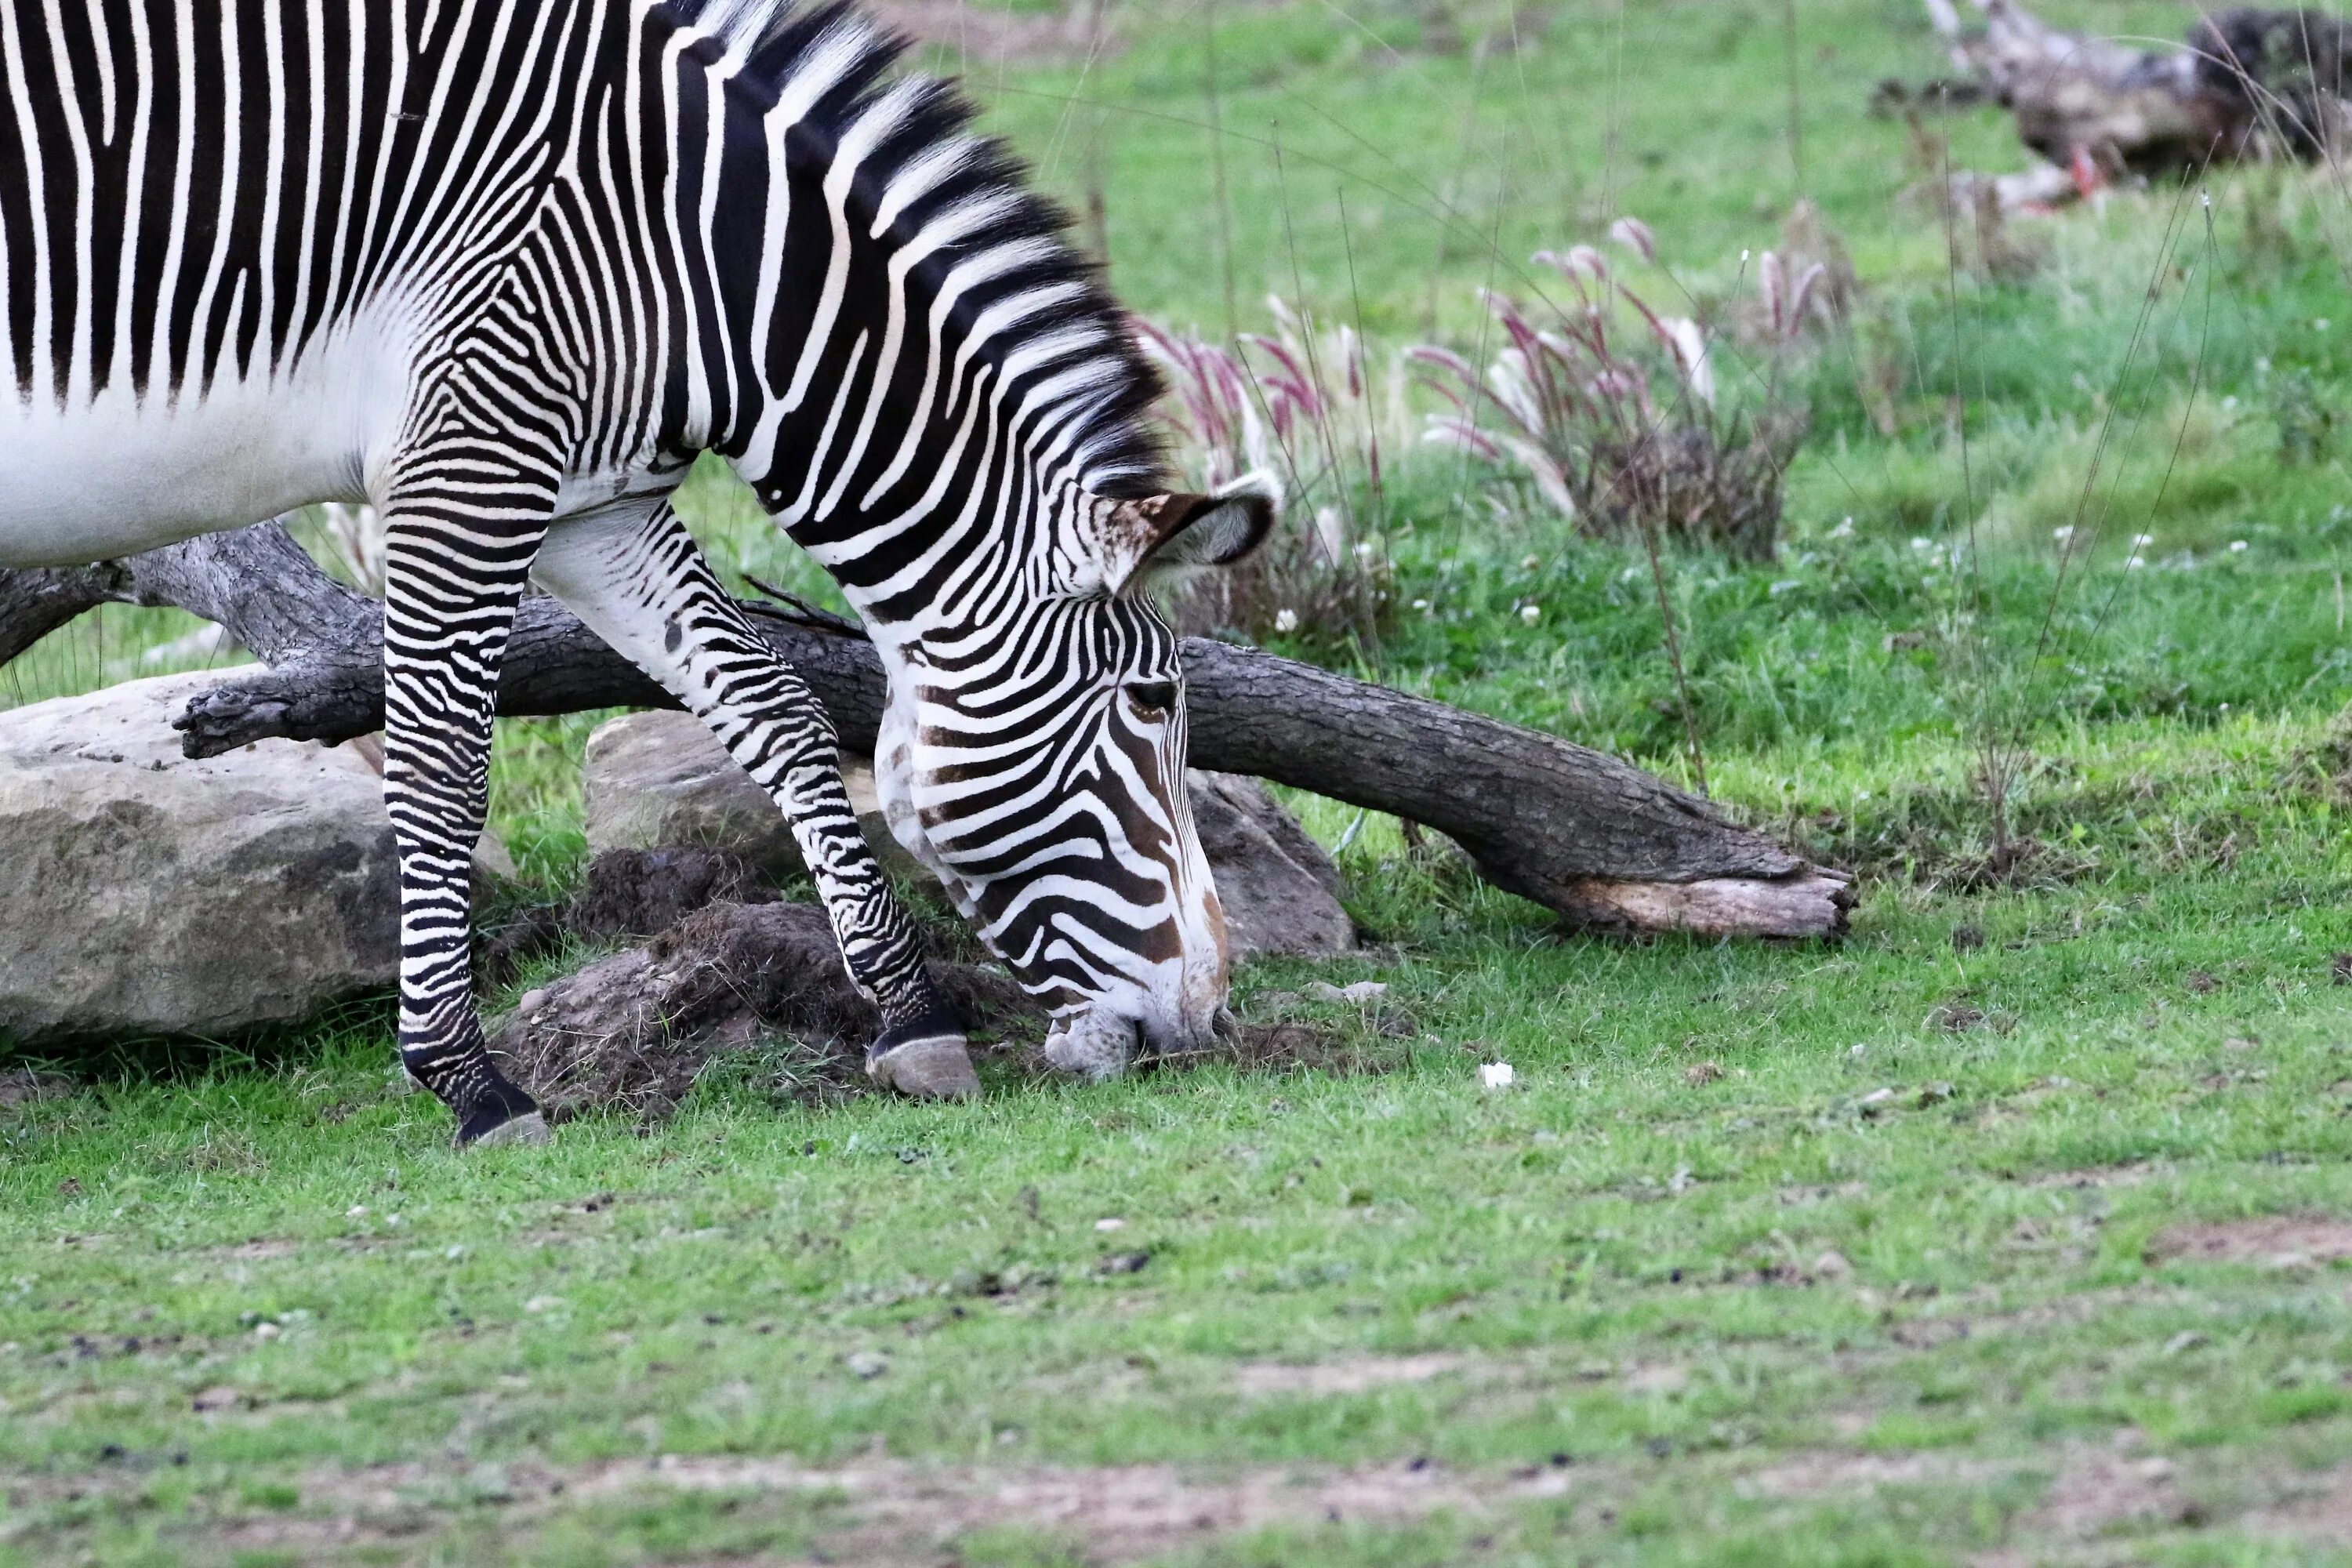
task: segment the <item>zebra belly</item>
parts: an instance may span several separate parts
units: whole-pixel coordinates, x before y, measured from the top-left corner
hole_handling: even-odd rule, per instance
[[[367,461],[389,416],[396,429],[399,379],[393,380],[394,407],[371,411],[367,395],[338,393],[337,377],[321,369],[291,378],[216,383],[203,397],[147,397],[110,390],[69,410],[49,402],[0,403],[0,567],[75,564],[146,551],[206,532],[242,526],[312,501],[365,499]]]

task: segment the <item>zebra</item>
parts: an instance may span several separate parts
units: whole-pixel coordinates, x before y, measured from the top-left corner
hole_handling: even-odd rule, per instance
[[[1047,1058],[1076,1073],[1114,1075],[1137,1050],[1202,1044],[1223,1004],[1228,965],[1222,910],[1188,810],[1180,643],[1149,593],[1162,574],[1237,563],[1275,526],[1278,491],[1257,475],[1200,496],[1167,490],[1148,414],[1159,388],[1097,274],[951,85],[901,68],[904,46],[848,5],[799,0],[0,0],[0,300],[14,398],[0,399],[0,566],[110,559],[316,502],[373,502],[386,519],[384,784],[400,865],[398,1052],[407,1071],[451,1108],[458,1146],[545,1138],[538,1104],[492,1062],[471,994],[468,859],[485,823],[496,677],[517,605],[535,581],[698,715],[789,817],[854,979],[882,1017],[867,1070],[898,1092],[951,1098],[978,1092],[964,1036],[855,822],[829,722],[803,683],[747,622],[670,503],[700,453],[723,458],[860,613],[889,674],[877,775],[890,828],[1049,1016]]]

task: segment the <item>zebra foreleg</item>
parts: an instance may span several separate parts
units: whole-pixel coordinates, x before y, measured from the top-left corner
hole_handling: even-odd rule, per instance
[[[387,507],[385,630],[385,797],[399,851],[401,879],[400,1053],[407,1072],[451,1108],[458,1121],[457,1145],[545,1140],[547,1130],[537,1104],[492,1064],[471,996],[471,858],[486,822],[491,732],[498,670],[553,496],[525,479],[508,496],[474,469],[457,469],[470,483],[396,500]]]
[[[642,502],[562,523],[551,533],[535,569],[538,578],[615,649],[631,658],[703,721],[785,813],[835,931],[849,975],[882,1013],[885,1031],[869,1052],[868,1072],[889,1088],[923,1098],[966,1098],[979,1092],[961,1023],[930,976],[915,925],[892,894],[858,825],[842,780],[834,725],[801,678],[746,619],[715,577],[697,544],[664,501],[649,510]]]

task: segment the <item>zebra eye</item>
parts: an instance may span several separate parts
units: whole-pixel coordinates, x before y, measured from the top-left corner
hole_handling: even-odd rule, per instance
[[[1127,696],[1137,708],[1145,711],[1165,714],[1173,710],[1177,702],[1177,689],[1172,681],[1153,681],[1129,684],[1125,689]]]

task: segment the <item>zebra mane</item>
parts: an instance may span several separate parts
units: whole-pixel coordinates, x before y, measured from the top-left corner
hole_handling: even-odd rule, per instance
[[[1119,499],[1138,498],[1163,487],[1164,445],[1148,414],[1164,390],[1158,374],[1137,346],[1129,319],[1104,288],[1100,268],[1068,242],[1069,214],[1033,187],[1028,165],[1001,141],[975,132],[976,108],[952,82],[895,69],[911,41],[878,26],[850,0],[665,0],[673,18],[710,37],[741,65],[730,86],[759,97],[763,111],[792,99],[803,111],[798,124],[840,150],[856,144],[863,157],[847,201],[859,226],[895,249],[943,216],[967,229],[916,267],[908,285],[919,296],[930,294],[951,268],[985,258],[993,276],[957,305],[950,331],[966,331],[981,310],[1033,297],[1040,309],[998,336],[980,357],[1001,365],[1013,352],[1051,342],[1050,374],[1086,399],[1055,430],[1091,489]]]

